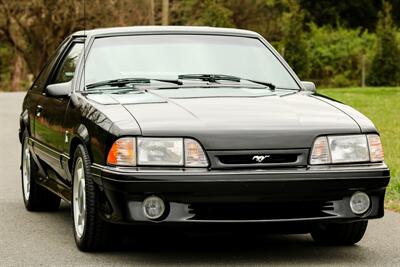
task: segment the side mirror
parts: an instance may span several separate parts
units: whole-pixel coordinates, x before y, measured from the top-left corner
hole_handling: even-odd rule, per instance
[[[309,81],[301,81],[302,88],[306,91],[313,93],[317,92],[316,91],[316,87],[314,83]]]
[[[51,84],[46,87],[45,92],[46,95],[52,97],[60,97],[60,98],[69,96],[71,92],[71,82],[65,82],[67,83],[63,83]]]

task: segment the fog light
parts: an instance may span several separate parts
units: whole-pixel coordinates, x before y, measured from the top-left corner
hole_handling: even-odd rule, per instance
[[[368,195],[366,193],[362,192],[355,192],[352,196],[350,200],[350,207],[353,213],[359,215],[364,213],[369,209],[370,205],[370,199]]]
[[[144,214],[148,219],[152,219],[152,220],[160,218],[163,214],[165,210],[165,205],[162,199],[156,196],[152,196],[148,197],[143,201],[142,206]]]

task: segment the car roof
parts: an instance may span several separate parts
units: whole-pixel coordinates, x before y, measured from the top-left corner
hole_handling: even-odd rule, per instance
[[[86,30],[79,31],[72,34],[72,36],[85,36],[89,37],[112,36],[118,35],[141,34],[139,33],[147,34],[151,33],[158,34],[163,33],[161,34],[170,33],[172,34],[177,33],[202,34],[207,34],[236,35],[243,36],[262,37],[257,33],[252,31],[240,29],[228,28],[213,27],[197,26],[133,26],[129,27],[121,27],[101,28]]]

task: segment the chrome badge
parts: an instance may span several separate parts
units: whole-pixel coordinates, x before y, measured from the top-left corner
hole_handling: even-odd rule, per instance
[[[256,161],[260,163],[264,161],[264,159],[268,158],[271,156],[269,155],[257,155],[253,156],[252,160]]]

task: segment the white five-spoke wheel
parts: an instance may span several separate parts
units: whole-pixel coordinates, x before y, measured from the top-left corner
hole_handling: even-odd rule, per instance
[[[75,229],[77,237],[81,238],[84,232],[86,219],[86,204],[85,181],[85,172],[82,158],[78,157],[75,164],[74,174],[73,189],[73,210]]]
[[[29,199],[30,192],[31,176],[31,160],[29,148],[28,143],[28,138],[25,138],[24,141],[23,145],[22,166],[22,173],[23,191],[23,195],[26,203]]]

